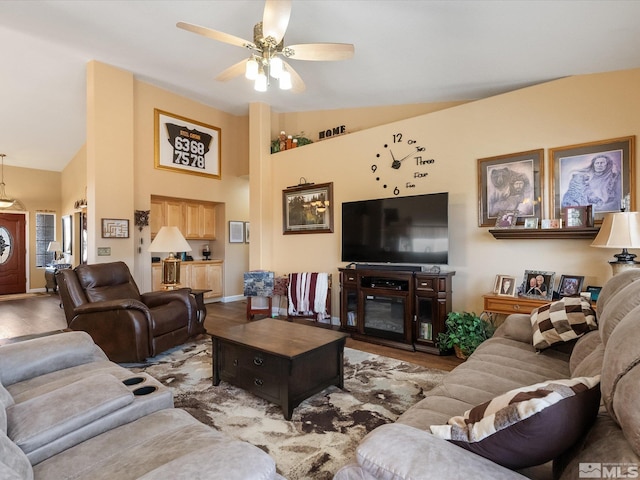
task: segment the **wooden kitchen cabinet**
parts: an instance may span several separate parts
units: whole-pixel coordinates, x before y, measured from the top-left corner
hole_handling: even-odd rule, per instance
[[[216,208],[217,204],[213,202],[203,202],[192,200],[186,200],[167,197],[152,196],[151,200],[150,219],[151,235],[153,239],[162,226],[176,226],[187,240],[216,240]]]

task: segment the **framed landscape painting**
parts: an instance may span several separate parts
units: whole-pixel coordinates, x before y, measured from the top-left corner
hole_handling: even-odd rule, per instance
[[[283,189],[283,234],[322,233],[333,233],[333,183],[304,185]]]

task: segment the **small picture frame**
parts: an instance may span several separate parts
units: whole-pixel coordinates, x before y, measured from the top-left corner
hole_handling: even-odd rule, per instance
[[[552,300],[555,275],[555,272],[532,270],[525,270],[522,290],[524,296],[534,298],[548,300]]]
[[[129,238],[129,219],[114,219],[104,218],[101,219],[102,231],[102,238]]]
[[[562,275],[560,281],[558,288],[558,294],[560,298],[565,297],[578,296],[581,292],[584,279],[584,276]]]
[[[578,206],[566,207],[562,209],[562,217],[564,228],[586,228],[593,227],[593,213],[592,205],[588,205],[584,206]]]
[[[512,276],[500,275],[499,278],[497,295],[502,296],[515,296],[517,291],[516,286],[516,278]]]
[[[585,291],[590,293],[591,295],[591,301],[593,302],[597,302],[602,287],[598,286],[587,286],[585,290]]]
[[[238,221],[229,221],[229,243],[244,243],[244,222]]]
[[[541,223],[541,228],[544,229],[561,229],[562,227],[562,219],[555,218],[553,219],[543,219]]]
[[[529,218],[525,218],[524,223],[524,228],[527,229],[537,229],[538,227],[539,218],[537,217],[531,217]]]
[[[501,283],[501,277],[505,276],[504,275],[498,274],[495,276],[494,283],[492,293],[495,294],[496,294],[499,292]]]
[[[498,229],[513,228],[516,224],[518,216],[519,210],[504,210],[499,212],[496,221],[495,228]]]

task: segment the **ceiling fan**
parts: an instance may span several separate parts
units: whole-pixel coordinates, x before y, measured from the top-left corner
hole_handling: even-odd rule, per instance
[[[249,60],[243,60],[229,67],[217,76],[216,80],[227,81],[244,73],[245,77],[255,82],[254,87],[257,91],[266,91],[270,82],[269,77],[279,80],[279,87],[284,90],[292,89],[295,93],[305,91],[305,85],[299,74],[282,57],[289,59],[315,61],[337,61],[351,58],[355,52],[353,44],[335,43],[316,43],[285,46],[283,38],[289,22],[291,11],[291,0],[266,0],[262,21],[254,26],[253,42],[225,33],[208,28],[184,22],[178,22],[176,27],[222,42],[246,48],[252,52]]]

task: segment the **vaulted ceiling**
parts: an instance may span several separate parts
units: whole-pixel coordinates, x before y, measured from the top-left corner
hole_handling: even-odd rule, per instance
[[[0,0],[0,106],[0,153],[7,153],[6,164],[60,172],[85,141],[85,77],[87,61],[96,60],[130,71],[139,79],[235,115],[247,114],[250,102],[267,102],[275,112],[288,112],[478,99],[565,76],[640,67],[640,1],[538,1],[334,0],[294,0],[285,44],[328,42],[355,44],[355,57],[339,62],[290,61],[308,86],[303,93],[282,92],[273,87],[266,93],[255,92],[251,83],[242,76],[223,83],[213,79],[227,67],[248,57],[248,51],[176,28],[177,21],[193,23],[251,40],[254,24],[262,20],[263,0],[158,1],[154,0],[68,0],[38,1]]]

